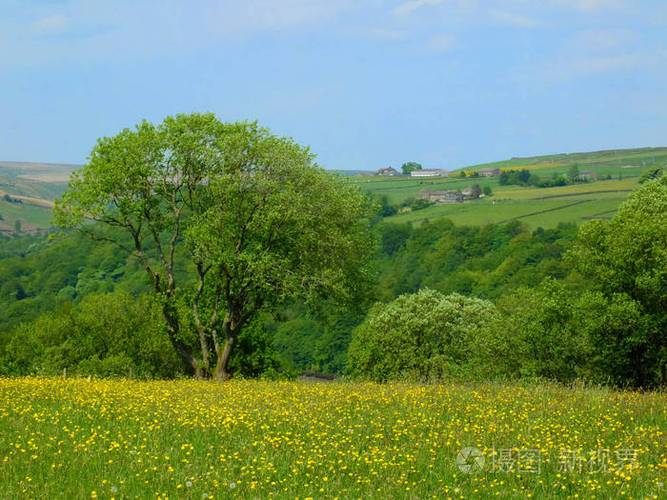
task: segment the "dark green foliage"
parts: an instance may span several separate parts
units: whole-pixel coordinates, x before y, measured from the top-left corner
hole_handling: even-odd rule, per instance
[[[392,256],[404,247],[407,241],[411,236],[413,229],[410,224],[387,224],[382,227],[381,234],[381,244],[382,250],[387,256]]]
[[[64,300],[75,300],[88,293],[109,291],[119,288],[135,294],[147,289],[142,272],[133,266],[109,244],[91,241],[79,235],[71,234],[52,240],[42,237],[23,237],[14,239],[0,240],[0,312],[0,332],[10,330],[21,322],[34,319],[42,313],[57,309]]]
[[[667,350],[664,333],[667,329],[667,180],[649,180],[626,201],[612,221],[593,221],[579,228],[573,225],[530,231],[518,222],[480,227],[458,227],[447,220],[435,219],[418,227],[389,223],[377,223],[374,228],[380,243],[374,265],[378,272],[376,289],[342,310],[331,301],[319,300],[314,308],[293,301],[255,319],[239,336],[230,364],[237,376],[293,376],[306,372],[341,373],[347,365],[353,374],[378,380],[406,377],[417,379],[504,377],[540,377],[569,382],[576,379],[619,385],[648,387],[666,383]],[[173,376],[180,372],[168,345],[144,343],[148,337],[161,339],[160,318],[150,313],[141,315],[130,296],[140,297],[146,287],[142,269],[105,243],[92,242],[72,233],[56,239],[26,237],[0,240],[0,365],[2,373],[60,373],[65,365],[71,373],[109,375]],[[469,337],[448,337],[445,344],[432,341],[444,332],[433,326],[447,321],[433,314],[433,305],[452,292],[495,301],[496,307]],[[181,255],[177,266],[182,282],[187,283],[188,270]],[[379,357],[383,350],[392,346],[394,357]],[[472,299],[448,297],[447,302],[463,303]],[[353,330],[355,339],[348,360],[346,355]],[[139,298],[145,312],[155,307]],[[183,321],[191,329],[191,319],[183,312]],[[368,304],[376,300],[386,303],[370,308]],[[450,343],[454,338],[466,338],[465,343]],[[414,294],[425,288],[432,289],[415,298]],[[384,309],[401,311],[393,316]]]
[[[387,196],[383,195],[383,196],[379,197],[379,215],[382,217],[388,217],[397,214],[397,209],[389,204]]]
[[[636,363],[637,349],[641,348],[650,318],[642,313],[639,304],[626,295],[618,294],[608,297],[598,292],[572,290],[553,280],[547,280],[535,289],[522,288],[500,299],[497,303],[500,315],[496,323],[485,331],[486,335],[477,347],[479,362],[488,375],[507,377],[540,377],[562,381],[570,381],[579,378],[601,383],[621,385],[646,385],[650,365]]]
[[[616,367],[611,371],[615,378],[625,380],[635,385],[667,384],[667,278],[667,178],[662,177],[645,183],[629,197],[611,221],[593,221],[582,226],[576,243],[568,254],[568,261],[586,280],[594,291],[601,293],[608,301],[615,301],[619,295],[625,297],[636,305],[643,318],[637,327],[615,338],[609,337],[609,341],[620,349],[607,349],[606,365]]]
[[[663,176],[664,172],[663,168],[653,168],[641,175],[639,182],[642,184],[650,180],[657,179]]]
[[[0,344],[0,371],[6,375],[20,375],[31,374],[60,375],[65,369],[69,374],[107,376],[170,377],[179,374],[180,363],[170,348],[168,339],[163,330],[159,307],[146,295],[136,299],[123,292],[110,294],[91,294],[77,304],[64,303],[57,312],[52,312],[43,315],[34,322],[22,325],[9,335],[3,335],[4,340]]]
[[[567,247],[576,236],[576,226],[562,225],[555,229],[529,231],[517,222],[501,225],[492,225],[481,227],[457,227],[447,220],[441,219],[415,229],[388,224],[380,226],[382,246],[387,257],[381,259],[378,296],[386,300],[427,287],[446,293],[455,292],[494,299],[509,290],[521,286],[536,286],[546,277],[564,278],[569,269],[561,262],[561,257]]]
[[[407,162],[402,165],[401,169],[403,174],[406,175],[410,175],[411,172],[417,170],[422,170],[422,165],[416,162]]]
[[[499,177],[499,185],[528,185],[531,178],[531,171],[524,169],[517,170],[508,170],[502,171]]]
[[[551,187],[566,186],[570,182],[567,178],[560,174],[554,173],[550,179],[541,179],[536,176],[531,177],[531,183],[536,186],[546,188]]]

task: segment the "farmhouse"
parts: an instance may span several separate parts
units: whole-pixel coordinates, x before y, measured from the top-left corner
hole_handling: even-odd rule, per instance
[[[579,172],[578,178],[581,180],[592,181],[597,180],[597,174],[594,172],[590,170],[584,170]]]
[[[387,168],[382,168],[377,171],[375,175],[384,176],[395,176],[400,175],[398,171],[392,167],[385,167]]]
[[[410,172],[411,177],[438,177],[447,176],[446,171],[442,169],[424,169],[420,170],[414,170]]]
[[[460,203],[464,201],[464,196],[460,191],[454,190],[435,190],[433,191],[422,191],[419,195],[420,198],[431,202],[440,203]]]
[[[500,169],[498,168],[485,168],[477,171],[480,176],[486,177],[490,177],[495,176],[500,174]]]

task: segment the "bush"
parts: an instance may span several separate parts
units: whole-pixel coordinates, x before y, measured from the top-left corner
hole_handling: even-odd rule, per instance
[[[131,374],[143,377],[170,377],[181,372],[181,365],[164,333],[159,309],[150,297],[144,296],[137,299],[120,291],[112,294],[89,295],[77,304],[65,303],[57,314],[45,314],[33,322],[24,324],[11,333],[4,349],[4,359],[0,359],[0,366],[5,374],[16,375],[36,374],[53,375],[61,374],[64,370],[81,375],[109,376],[116,375],[127,376]]]
[[[432,290],[425,289],[413,294],[402,295],[389,304],[378,304],[372,308],[365,321],[353,331],[352,339],[348,354],[348,370],[352,375],[379,381],[402,379],[415,380],[435,380],[459,376],[476,369],[469,365],[474,338],[496,315],[495,307],[490,302],[454,294],[447,296]]]

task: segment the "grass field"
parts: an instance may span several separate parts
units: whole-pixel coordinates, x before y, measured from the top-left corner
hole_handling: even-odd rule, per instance
[[[0,190],[16,195],[21,195],[48,200],[52,200],[61,195],[66,188],[68,179],[72,171],[80,166],[76,165],[23,162],[10,162],[0,161]]]
[[[621,179],[602,180],[559,187],[545,188],[498,185],[498,177],[486,178],[450,178],[427,180],[404,178],[359,177],[351,178],[361,189],[379,195],[386,195],[390,204],[399,204],[411,197],[416,197],[421,190],[452,189],[462,189],[476,183],[490,186],[494,192],[492,196],[459,204],[443,204],[390,217],[389,222],[411,222],[417,224],[440,217],[450,218],[454,223],[464,225],[479,225],[519,220],[531,227],[553,228],[562,222],[580,223],[595,218],[610,218],[618,207],[638,184],[638,172],[631,176],[626,176]]]
[[[542,188],[499,185],[498,177],[475,177],[461,178],[456,176],[430,179],[416,179],[402,176],[396,177],[354,176],[349,179],[366,192],[386,197],[389,204],[397,206],[418,195],[423,190],[463,189],[474,184],[491,187],[493,194],[490,198],[462,204],[436,206],[426,209],[391,217],[389,221],[421,223],[428,219],[447,217],[457,224],[477,225],[502,222],[518,219],[531,227],[553,227],[562,222],[579,224],[587,220],[598,218],[610,218],[618,207],[636,186],[642,173],[657,167],[667,168],[667,148],[641,148],[515,158],[467,167],[462,170],[478,170],[484,168],[517,169],[527,169],[544,179],[548,179],[554,174],[566,174],[573,164],[581,170],[591,170],[597,174],[599,181],[552,188]],[[454,174],[462,169],[453,169]],[[603,181],[609,175],[611,179]]]
[[[8,203],[0,198],[0,233],[9,234],[14,233],[14,224],[16,220],[21,220],[23,231],[28,233],[51,227],[52,216],[50,208],[53,204],[53,200],[62,195],[67,186],[67,180],[76,165],[50,164],[19,162],[0,162],[0,197],[6,194],[23,200],[22,204]]]
[[[667,396],[663,394],[524,384],[430,385],[237,381],[221,384],[190,381],[141,382],[125,380],[99,381],[25,378],[0,380],[0,496],[7,498],[268,498],[466,498],[471,497],[534,498],[665,498],[667,463]]]
[[[662,167],[667,166],[667,147],[657,147],[655,148],[643,148],[610,150],[575,153],[566,153],[528,157],[518,157],[507,160],[493,162],[471,166],[472,169],[491,168],[524,168],[543,171],[556,170],[560,171],[565,170],[575,163],[582,169],[590,169],[600,173],[613,175],[633,171],[622,167],[635,167],[639,168]]]
[[[392,221],[421,223],[425,220],[440,217],[449,217],[456,223],[477,225],[518,219],[531,227],[553,227],[562,222],[580,223],[590,219],[611,217],[614,211],[627,196],[628,192],[636,187],[640,175],[648,169],[667,165],[667,148],[644,148],[636,149],[553,155],[512,159],[469,167],[474,170],[490,167],[507,168],[526,168],[545,178],[555,173],[566,173],[571,165],[576,164],[582,170],[593,170],[601,178],[610,175],[613,179],[563,187],[542,189],[529,187],[500,186],[497,178],[466,178],[450,177],[431,179],[414,179],[403,177],[379,177],[364,175],[350,175],[346,178],[366,192],[386,196],[390,204],[398,206],[410,198],[416,198],[421,190],[463,189],[475,183],[493,188],[493,198],[459,205],[441,206],[393,217]],[[61,195],[66,187],[65,179],[78,165],[0,162],[0,192],[51,201]],[[0,230],[11,233],[15,219],[21,219],[27,230],[48,228],[50,224],[50,213],[27,202],[19,208],[0,203],[0,214],[6,219],[0,222]],[[355,172],[340,172],[347,175]]]
[[[4,200],[0,199],[0,216],[2,216],[2,220],[0,220],[0,231],[14,231],[14,224],[16,220],[20,220],[22,224],[22,230],[25,232],[30,232],[36,229],[45,229],[51,226],[52,214],[50,209],[25,203],[11,203]]]

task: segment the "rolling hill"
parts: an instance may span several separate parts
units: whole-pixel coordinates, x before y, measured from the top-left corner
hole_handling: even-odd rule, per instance
[[[345,176],[364,191],[379,196],[384,196],[389,204],[399,207],[414,199],[424,190],[461,190],[474,184],[491,187],[492,195],[463,203],[435,205],[419,210],[407,210],[386,219],[391,222],[410,222],[416,224],[444,216],[459,224],[479,225],[519,220],[532,227],[554,227],[562,222],[580,223],[591,219],[612,217],[618,207],[637,184],[642,173],[650,169],[667,167],[667,147],[625,149],[512,158],[505,160],[469,166],[452,170],[449,177],[439,178],[379,177],[360,170],[334,171]],[[0,234],[14,234],[18,220],[23,233],[38,233],[48,230],[51,224],[51,209],[54,200],[65,191],[69,175],[81,165],[49,163],[0,161]],[[498,177],[459,177],[462,171],[473,172],[488,168],[511,169],[527,169],[543,178],[566,173],[575,164],[579,169],[593,171],[599,180],[559,187],[542,188],[531,186],[500,185]]]
[[[0,234],[14,234],[19,226],[20,232],[32,234],[47,231],[51,224],[51,208],[53,204],[53,200],[62,194],[66,188],[69,174],[81,166],[77,165],[27,162],[18,162],[0,161]]]
[[[667,167],[667,147],[601,151],[517,158],[456,169],[447,177],[435,178],[385,177],[361,175],[350,178],[363,190],[386,199],[389,204],[399,208],[403,205],[407,205],[423,191],[448,190],[461,190],[476,184],[483,188],[487,186],[492,189],[492,195],[462,203],[434,205],[420,210],[403,209],[402,213],[386,218],[390,222],[409,222],[417,224],[440,217],[447,217],[457,224],[478,225],[520,220],[531,227],[556,227],[560,222],[581,223],[587,220],[611,218],[619,206],[636,186],[642,173],[652,169]],[[579,170],[592,171],[597,180],[557,187],[543,187],[508,185],[500,185],[498,176],[488,177],[459,177],[464,171],[468,173],[490,168],[505,170],[510,169],[526,169],[546,180],[556,175],[565,175],[575,164]]]

